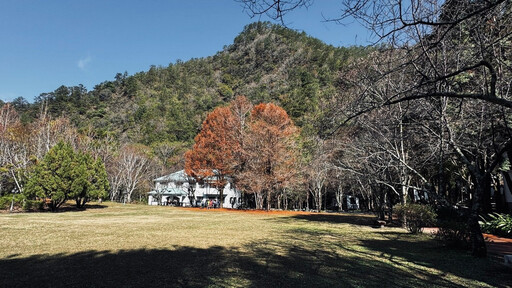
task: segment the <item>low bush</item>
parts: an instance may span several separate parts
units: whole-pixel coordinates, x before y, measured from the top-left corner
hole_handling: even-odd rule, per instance
[[[507,214],[491,213],[486,218],[482,217],[482,221],[479,222],[483,233],[487,233],[508,238],[512,238],[512,215]]]
[[[22,208],[25,211],[36,211],[43,210],[44,206],[44,201],[38,200],[30,200],[26,199],[23,203]]]
[[[412,233],[417,233],[421,231],[425,227],[432,226],[435,222],[436,218],[436,214],[432,207],[428,205],[416,204],[407,204],[405,205],[399,205],[395,206],[394,210],[398,217],[400,221],[404,220],[404,215],[406,220],[405,227]]]
[[[469,226],[467,221],[462,221],[458,219],[454,219],[450,220],[444,220],[438,222],[438,227],[439,229],[435,237],[442,242],[447,246],[452,248],[463,249],[470,249],[470,233]]]
[[[436,238],[447,246],[452,248],[463,249],[470,249],[470,231],[468,223],[469,213],[469,209],[464,207],[443,205],[445,206],[437,206],[438,223],[437,224],[439,229],[436,235]]]
[[[13,200],[13,194],[7,194],[5,195],[0,197],[0,209],[5,210],[10,209],[11,204]],[[14,194],[14,208],[17,209],[23,205],[23,202],[25,198],[24,195],[20,194]]]
[[[8,209],[10,205],[12,200],[12,196],[10,195],[5,195],[0,197],[0,209],[5,210],[3,209]]]

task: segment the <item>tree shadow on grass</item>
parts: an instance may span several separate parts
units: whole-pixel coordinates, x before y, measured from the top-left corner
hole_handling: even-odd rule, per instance
[[[473,257],[465,251],[455,250],[441,246],[439,242],[425,235],[416,235],[401,231],[373,230],[374,232],[336,233],[336,226],[299,226],[295,225],[283,232],[287,239],[293,239],[295,246],[289,246],[277,241],[267,241],[265,245],[256,245],[257,255],[264,255],[264,246],[270,258],[271,251],[285,251],[288,260],[287,267],[299,267],[295,271],[302,267],[318,267],[319,271],[328,267],[331,271],[330,275],[339,275],[344,282],[343,287],[359,286],[370,287],[479,287],[483,282],[495,287],[511,287],[512,277],[508,268],[492,259],[478,259]],[[363,218],[359,215],[300,215],[272,220],[294,223],[291,219],[299,219],[330,224],[345,223],[349,224],[371,226],[372,217]],[[380,236],[365,236],[365,233],[373,233]],[[324,279],[329,279],[329,275],[323,275]],[[310,247],[308,249],[298,247]]]
[[[87,203],[84,208],[77,208],[76,205],[70,203],[66,203],[60,207],[57,211],[53,211],[47,210],[45,211],[55,213],[74,212],[81,212],[87,210],[100,209],[104,209],[109,207],[107,205],[99,204],[91,204]]]
[[[343,224],[341,223],[356,225],[370,226],[374,225],[376,218],[374,215],[368,214],[359,214],[345,213],[327,214],[321,213],[323,214],[301,214],[292,216],[286,218],[303,220],[311,222],[320,222],[336,224]]]
[[[55,211],[51,211],[49,208],[45,207],[42,209],[31,209],[26,211],[21,209],[21,208],[18,210],[13,213],[55,213],[76,212],[80,212],[91,209],[104,209],[109,207],[107,205],[99,204],[86,204],[85,208],[78,208],[74,205],[69,203],[66,203],[60,207]],[[7,213],[10,211],[1,211]]]
[[[512,283],[512,275],[509,269],[494,259],[487,258],[482,259],[471,256],[469,252],[461,250],[457,250],[442,246],[437,241],[425,239],[419,242],[415,235],[405,233],[391,232],[383,232],[378,234],[383,235],[385,239],[367,239],[361,241],[361,245],[375,252],[381,257],[386,259],[398,267],[403,267],[404,263],[413,264],[409,269],[428,281],[435,281],[435,275],[421,271],[416,267],[424,267],[439,270],[446,275],[451,274],[468,280],[468,286],[479,286],[473,281],[478,281],[489,284],[496,287],[511,287]]]
[[[343,259],[317,251],[309,251],[296,247],[289,249],[289,255],[282,256],[264,248],[254,250],[255,254],[246,254],[219,247],[214,247],[207,249],[197,249],[189,247],[180,247],[175,250],[138,250],[113,253],[108,251],[90,251],[68,255],[39,255],[22,259],[8,259],[0,260],[0,283],[5,287],[208,287],[355,287],[363,285],[369,287],[381,287],[388,274],[399,275],[387,282],[391,287],[406,287],[411,283],[403,280],[406,275],[396,271],[389,266],[378,264],[359,263],[356,259]]]
[[[401,240],[369,241],[365,244],[382,253],[382,258],[356,251],[344,253],[339,251],[351,251],[341,243],[326,244],[306,235],[298,235],[304,242],[294,243],[272,240],[249,244],[247,249],[219,247],[220,246],[203,249],[181,246],[168,249],[147,249],[120,251],[89,251],[72,254],[42,255],[21,258],[17,255],[0,260],[0,282],[3,287],[397,287],[462,287],[466,286],[446,279],[442,276],[408,268],[401,269],[401,263],[395,264],[393,257],[402,257],[423,266],[434,267],[467,278],[470,285],[473,279],[484,280],[444,263],[439,254],[429,257],[416,256],[400,250],[412,249],[417,252],[411,243]]]

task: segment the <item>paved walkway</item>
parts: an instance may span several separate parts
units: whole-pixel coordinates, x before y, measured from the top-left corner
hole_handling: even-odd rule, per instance
[[[499,237],[494,235],[488,234],[483,234],[485,239],[487,243],[487,249],[489,254],[492,255],[498,256],[499,258],[503,260],[503,256],[506,255],[512,255],[512,239]]]
[[[483,236],[487,243],[487,251],[490,256],[497,257],[503,260],[503,255],[512,255],[512,239],[508,238],[499,237],[491,234],[485,234],[484,232]],[[435,234],[438,232],[438,228],[435,227],[423,228],[423,233],[430,234]]]

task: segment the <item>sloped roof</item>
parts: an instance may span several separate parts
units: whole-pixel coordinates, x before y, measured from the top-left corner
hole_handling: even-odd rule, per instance
[[[153,182],[188,182],[188,176],[183,169],[168,175],[162,176],[153,180]],[[204,178],[205,181],[216,181],[218,176],[215,175]],[[218,173],[217,170],[213,170],[213,173],[216,174]],[[225,177],[228,178],[230,177]]]
[[[186,196],[187,194],[187,192],[182,189],[178,188],[164,188],[163,190],[157,191],[154,190],[149,192],[148,194],[153,195],[159,194],[163,196]]]
[[[180,170],[171,174],[160,177],[153,180],[155,182],[186,182],[187,180],[187,176],[184,170]]]

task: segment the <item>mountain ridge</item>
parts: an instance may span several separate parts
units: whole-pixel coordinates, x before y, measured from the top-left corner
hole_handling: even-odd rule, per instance
[[[350,60],[366,55],[368,47],[335,47],[302,33],[268,22],[256,22],[246,26],[230,45],[211,56],[172,63],[165,67],[152,65],[149,70],[132,74],[118,73],[113,81],[104,81],[88,92],[82,85],[71,87],[61,86],[54,91],[37,96],[33,104],[12,101],[26,123],[35,119],[42,103],[46,103],[50,114],[54,117],[65,116],[80,130],[93,129],[99,137],[109,134],[121,142],[141,143],[150,147],[162,142],[180,143],[188,147],[197,133],[206,114],[216,107],[224,105],[238,95],[246,95],[253,103],[272,102],[282,106],[300,127],[305,127],[313,133],[319,105],[337,92],[341,78],[340,71]]]

